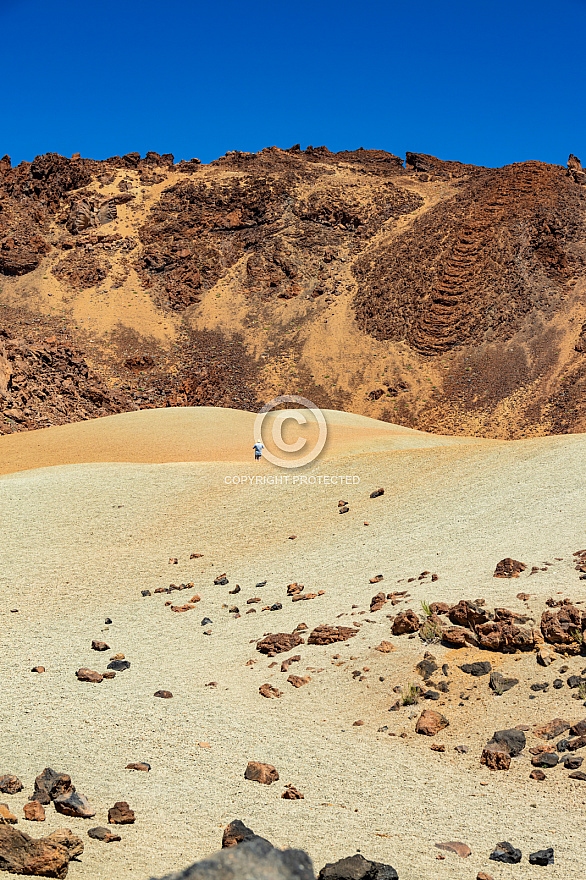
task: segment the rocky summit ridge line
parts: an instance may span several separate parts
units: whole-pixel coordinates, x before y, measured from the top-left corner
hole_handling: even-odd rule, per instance
[[[434,432],[509,438],[586,431],[586,175],[573,153],[565,166],[529,161],[498,168],[484,168],[409,152],[405,160],[382,150],[331,151],[297,145],[287,150],[271,146],[257,153],[231,152],[205,166],[196,159],[175,163],[172,154],[135,153],[98,160],[47,154],[13,167],[8,156],[0,160],[0,433],[31,429],[139,408],[191,405],[214,405],[253,410],[280,393],[301,393],[323,407],[346,410]]]

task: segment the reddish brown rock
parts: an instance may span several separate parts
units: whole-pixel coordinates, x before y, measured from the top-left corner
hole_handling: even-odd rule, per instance
[[[23,785],[21,781],[17,776],[8,774],[0,777],[0,792],[7,794],[14,794],[23,790]]]
[[[31,669],[31,672],[39,673],[43,673],[46,671],[44,666],[36,666]]]
[[[296,688],[298,688],[308,683],[312,680],[310,676],[304,676],[290,675],[286,680]]]
[[[52,768],[47,767],[35,779],[34,793],[30,799],[46,805],[59,796],[72,793],[75,789],[68,774],[54,771]]]
[[[259,687],[259,694],[266,698],[279,698],[282,696],[282,692],[268,683],[265,683]]]
[[[128,769],[138,771],[149,772],[151,769],[151,765],[145,762],[134,762],[126,765],[125,769]]]
[[[304,799],[304,795],[297,790],[296,787],[291,784],[287,784],[285,787],[285,790],[281,796],[282,799],[297,800]]]
[[[116,676],[116,672],[112,670],[110,670],[103,673],[103,679],[107,680],[111,680],[115,678]]]
[[[586,735],[583,735],[568,741],[567,745],[568,751],[574,751],[578,749],[582,748],[586,746]]]
[[[441,730],[449,725],[448,719],[438,712],[429,709],[423,710],[417,721],[415,730],[419,734],[423,734],[429,736],[435,736]]]
[[[295,595],[303,591],[305,585],[294,582],[295,583],[288,584],[286,589],[288,596]]]
[[[76,675],[79,681],[94,683],[99,683],[103,681],[103,675],[99,673],[88,668],[81,668],[77,670]]]
[[[526,565],[514,559],[507,557],[498,562],[494,573],[492,577],[505,578],[515,578],[519,577],[519,574],[526,569]]]
[[[483,624],[490,620],[489,612],[479,604],[468,600],[461,600],[455,605],[449,608],[448,615],[450,620],[454,625],[475,629],[479,624]]]
[[[532,650],[536,642],[532,629],[521,627],[514,623],[509,623],[502,621],[489,621],[476,627],[476,633],[480,646],[488,650],[497,651],[507,653],[519,650]]]
[[[520,600],[521,601],[528,601],[530,598],[530,594],[523,592],[521,592],[517,594],[516,598]]]
[[[299,645],[304,643],[304,640],[299,636],[297,632],[291,633],[282,633],[270,634],[261,639],[256,646],[257,650],[271,657],[279,653],[286,652]]]
[[[6,822],[12,824],[17,824],[18,820],[16,816],[11,812],[7,804],[0,803],[0,818]]]
[[[291,664],[301,661],[301,655],[298,654],[284,660],[281,664],[280,671],[283,672],[287,671]]]
[[[24,818],[31,821],[45,821],[45,811],[43,806],[38,801],[31,801],[23,806]]]
[[[236,846],[241,843],[258,837],[253,830],[249,828],[240,820],[233,820],[224,830],[222,840],[222,848],[228,848]]]
[[[69,861],[83,852],[83,841],[66,829],[61,829],[44,838],[35,839],[7,825],[0,823],[0,869],[15,874],[58,878],[62,880],[67,876]]]
[[[410,609],[399,613],[394,619],[392,627],[392,633],[397,636],[408,633],[414,633],[418,631],[421,622],[415,612]]]
[[[376,650],[382,653],[389,653],[395,650],[395,646],[391,642],[384,640],[382,640],[379,645],[375,647],[375,651]]]
[[[543,612],[541,622],[541,631],[546,642],[557,645],[561,645],[575,653],[579,653],[586,628],[586,613],[582,612],[572,604],[565,604],[557,611],[552,610]]]
[[[531,771],[529,778],[536,781],[544,781],[546,778],[545,772],[537,768]]]
[[[173,693],[167,690],[159,690],[154,693],[155,698],[156,697],[167,699],[169,699],[173,698]]]
[[[274,766],[260,762],[250,761],[248,764],[244,774],[245,779],[265,784],[270,784],[275,781],[278,781],[279,775]]]
[[[97,640],[93,640],[91,644],[91,648],[96,651],[103,651],[110,650],[110,647],[105,642]]]
[[[432,743],[430,747],[432,749],[431,750],[442,753],[446,750],[445,744],[436,743]]]
[[[379,592],[371,599],[370,606],[370,612],[375,612],[381,609],[386,603],[386,597],[384,592]]]
[[[556,718],[533,729],[535,736],[545,740],[550,740],[557,737],[570,728],[570,723],[560,718]]]
[[[121,836],[112,832],[106,828],[99,826],[88,830],[88,836],[93,839],[107,843],[121,841]]]
[[[586,718],[575,724],[570,728],[570,733],[574,736],[581,736],[586,735]]]
[[[356,635],[356,629],[350,627],[323,625],[318,625],[310,634],[308,638],[308,644],[321,645],[331,644],[340,641],[344,641]]]
[[[113,807],[109,808],[108,813],[108,820],[109,824],[133,824],[135,821],[135,815],[134,811],[130,809],[127,802],[121,801],[123,802],[116,802]]]
[[[445,614],[449,614],[450,607],[447,603],[443,602],[432,602],[430,605],[430,611],[434,614],[438,615]]]
[[[470,642],[470,634],[462,628],[458,627],[448,627],[443,630],[442,639],[447,643],[455,647],[464,647]]]
[[[463,858],[470,856],[472,851],[467,844],[457,841],[448,841],[450,842],[435,843],[435,846],[440,849],[455,853],[459,856]]]
[[[480,763],[486,766],[491,770],[509,770],[511,760],[511,756],[506,749],[487,746],[483,750],[480,761]]]

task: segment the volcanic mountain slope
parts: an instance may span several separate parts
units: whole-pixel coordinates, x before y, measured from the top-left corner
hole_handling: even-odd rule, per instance
[[[298,145],[288,150],[271,147],[256,153],[231,152],[206,166],[197,160],[175,163],[171,154],[130,154],[101,161],[47,154],[13,168],[7,156],[0,161],[0,421],[1,433],[136,408],[210,404],[252,410],[281,393],[302,393],[320,406],[347,410],[432,431],[504,438],[586,430],[586,301],[586,176],[573,155],[566,168],[532,161],[492,170],[411,153],[403,160],[382,150],[330,152],[324,147],[301,151]],[[48,388],[30,347],[49,347],[57,371]],[[88,377],[74,375],[66,361],[76,357],[103,397],[88,404]]]

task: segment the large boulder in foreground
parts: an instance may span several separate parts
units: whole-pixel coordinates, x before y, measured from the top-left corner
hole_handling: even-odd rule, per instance
[[[83,842],[69,830],[61,828],[45,838],[36,839],[5,824],[0,824],[0,870],[14,874],[58,878],[66,878],[69,861],[82,853],[84,848]]]
[[[255,838],[222,850],[209,858],[192,865],[181,872],[166,876],[159,880],[315,880],[312,862],[308,855],[300,850],[288,849],[282,850],[274,848],[269,842],[261,838]]]

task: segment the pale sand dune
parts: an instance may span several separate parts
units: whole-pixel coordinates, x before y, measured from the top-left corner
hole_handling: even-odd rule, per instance
[[[71,880],[147,879],[181,867],[218,849],[224,824],[238,817],[276,844],[306,848],[317,867],[355,851],[395,866],[402,880],[432,877],[467,880],[483,869],[500,878],[534,879],[527,853],[553,844],[557,863],[546,871],[551,880],[578,876],[583,862],[584,783],[572,782],[562,767],[548,772],[545,784],[529,781],[529,758],[518,759],[507,773],[492,773],[479,765],[480,749],[494,729],[562,716],[577,722],[586,712],[567,687],[530,700],[529,681],[553,681],[563,661],[540,669],[533,654],[516,657],[430,647],[439,663],[450,663],[451,692],[432,706],[447,715],[451,725],[435,739],[446,744],[445,754],[430,751],[430,740],[414,734],[416,706],[388,713],[396,697],[391,688],[419,680],[413,668],[426,649],[419,639],[392,638],[387,614],[404,606],[368,613],[370,598],[379,590],[410,589],[410,606],[419,613],[422,599],[452,602],[466,596],[526,612],[516,593],[530,592],[529,612],[538,620],[548,595],[586,598],[571,553],[586,546],[586,498],[580,478],[586,467],[586,435],[576,435],[510,443],[451,441],[344,414],[328,413],[331,435],[328,455],[304,470],[306,476],[338,478],[338,485],[233,484],[232,477],[276,475],[270,463],[249,461],[253,416],[222,410],[167,410],[137,413],[1,439],[5,469],[14,471],[0,478],[0,679],[5,686],[0,717],[0,773],[17,773],[26,785],[22,794],[1,796],[20,817],[36,775],[46,766],[67,771],[98,812],[92,821],[63,818],[48,807],[44,825],[20,821],[19,828],[36,837],[63,826],[79,831],[87,845],[80,863],[70,864]],[[291,672],[312,677],[311,683],[296,691],[276,666],[249,643],[267,632],[291,631],[301,620],[309,624],[363,622],[357,637],[322,649],[303,644]],[[523,682],[501,698],[489,697],[486,679],[470,680],[455,664],[483,658]],[[137,824],[119,829],[124,841],[107,846],[87,839],[86,828],[106,824],[107,808],[123,799],[137,812]],[[131,661],[131,669],[100,685],[78,683],[73,673],[81,666],[102,670],[118,650]],[[281,780],[268,788],[242,778],[248,759],[275,764]],[[488,862],[489,851],[503,839],[522,848],[524,861],[512,868]],[[473,850],[471,858],[436,861],[435,840],[465,840]],[[526,562],[528,570],[513,582],[492,578],[495,563],[506,555]],[[323,597],[293,604],[286,596],[286,585],[295,579]],[[193,590],[142,598],[139,591],[191,581]],[[193,612],[173,614],[164,602],[183,603],[196,592],[203,597]],[[284,783],[294,783],[306,796],[299,803],[281,799]],[[263,700],[257,689],[266,681],[284,691],[280,700]],[[152,763],[151,773],[131,773],[124,765],[141,759]],[[372,650],[383,639],[392,639],[398,650],[386,655]],[[93,638],[106,639],[112,650],[100,655],[89,648]],[[35,463],[33,441],[40,444],[42,469],[19,472]],[[416,580],[423,570],[438,572],[437,583]],[[152,697],[160,687],[174,692],[172,701]],[[340,516],[336,505],[341,497],[350,503],[350,513]],[[230,585],[214,587],[212,579],[225,571]],[[528,571],[545,560],[553,565],[531,577]],[[570,672],[580,672],[586,661],[570,658]],[[475,684],[469,700],[460,705],[459,692]],[[239,605],[243,617],[233,620],[226,606]],[[204,615],[212,618],[211,637],[200,624]],[[48,668],[43,676],[29,672],[36,663]],[[386,488],[382,498],[368,498],[378,485]],[[453,751],[460,742],[470,747],[467,756]],[[380,572],[384,582],[371,586],[369,578]],[[257,595],[263,603],[248,607],[246,600]],[[369,668],[362,683],[351,674]],[[281,601],[281,611],[260,610]]]
[[[253,453],[255,414],[237,410],[206,407],[189,408],[181,407],[132,412],[24,433],[0,436],[0,474],[66,464],[97,462],[159,463],[189,461],[249,461]],[[329,435],[323,454],[327,457],[353,452],[489,442],[476,439],[441,437],[382,422],[366,417],[329,410],[324,410]],[[291,432],[290,443],[301,433],[311,447],[317,437],[317,426],[314,419],[306,427],[291,423],[285,430]],[[263,429],[270,445],[271,426],[275,413],[267,415],[267,430]]]

